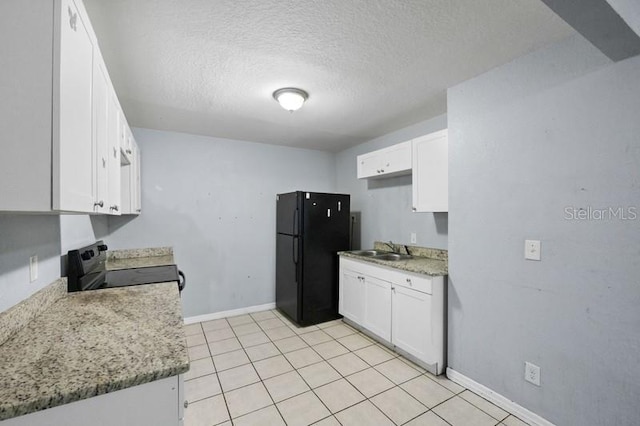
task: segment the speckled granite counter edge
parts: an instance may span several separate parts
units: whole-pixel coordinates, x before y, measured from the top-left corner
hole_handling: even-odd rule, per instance
[[[448,250],[416,246],[397,244],[393,244],[394,249],[393,251],[401,253],[406,253],[418,257],[423,257],[448,262]],[[374,250],[389,251],[391,250],[390,245],[386,242],[374,241]],[[407,248],[409,249],[407,253]]]
[[[348,252],[339,252],[338,255],[370,263],[388,267],[394,269],[431,276],[443,276],[448,275],[448,267],[446,261],[421,257],[415,257],[412,259],[397,261],[387,261],[370,257],[358,255]]]
[[[165,256],[173,255],[173,247],[155,247],[153,248],[122,249],[118,250],[111,250],[107,252],[107,261],[112,260],[116,260],[148,257]]]
[[[67,279],[64,277],[58,279],[12,307],[0,314],[0,346],[4,343],[16,333],[26,326],[27,324],[51,306],[56,301],[63,297],[67,294]]]

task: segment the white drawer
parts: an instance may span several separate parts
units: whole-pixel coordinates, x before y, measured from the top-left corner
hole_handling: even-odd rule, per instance
[[[399,275],[397,280],[394,280],[394,284],[408,288],[428,294],[432,294],[432,278],[425,276],[412,275],[404,274],[397,274]]]

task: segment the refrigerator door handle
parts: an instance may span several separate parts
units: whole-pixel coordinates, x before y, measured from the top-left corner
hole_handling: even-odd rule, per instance
[[[293,237],[293,242],[292,247],[293,251],[292,256],[293,254],[293,260],[294,264],[298,265],[298,252],[299,238],[296,236]]]
[[[294,235],[294,236],[299,234],[299,210],[296,208],[294,212],[293,225],[293,230],[292,235]]]

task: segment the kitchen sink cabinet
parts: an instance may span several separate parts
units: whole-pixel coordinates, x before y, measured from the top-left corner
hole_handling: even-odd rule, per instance
[[[62,212],[119,214],[119,169],[113,164],[120,160],[119,153],[113,153],[118,124],[112,108],[121,109],[100,52],[99,45],[81,0],[57,0],[41,1],[3,0],[0,4],[0,57],[5,59],[0,70],[0,79],[8,84],[0,85],[0,138],[3,142],[3,152],[0,158],[0,211],[15,212]]]
[[[364,317],[361,325],[376,335],[387,341],[391,341],[392,307],[392,283],[373,277],[364,275]]]
[[[444,366],[444,277],[422,275],[398,270],[361,261],[340,257],[340,312],[347,320],[367,333],[409,357],[435,374],[442,374]]]
[[[39,411],[25,415],[8,419],[2,422],[2,426],[49,426],[54,425],[77,426],[134,426],[143,425],[166,426],[178,426],[182,424],[184,411],[183,376],[179,375],[150,382],[140,385]]]
[[[448,212],[448,133],[447,129],[413,139],[412,170],[413,212]]]
[[[399,176],[410,173],[412,165],[411,156],[411,141],[408,141],[375,151],[357,156],[357,179]]]

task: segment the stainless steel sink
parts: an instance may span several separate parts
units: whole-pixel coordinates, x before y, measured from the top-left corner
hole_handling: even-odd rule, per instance
[[[355,255],[367,257],[371,257],[380,255],[385,253],[385,252],[377,250],[359,250],[355,251],[351,251],[350,253]]]
[[[407,260],[412,258],[413,256],[405,254],[391,253],[383,253],[385,254],[380,254],[373,256],[373,258],[381,260],[390,261],[394,261]]]

